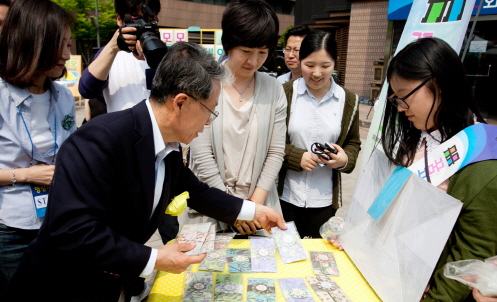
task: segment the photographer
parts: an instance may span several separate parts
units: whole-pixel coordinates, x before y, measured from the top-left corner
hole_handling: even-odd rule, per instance
[[[131,16],[136,17],[143,17],[142,6],[145,5],[152,11],[153,15],[145,22],[155,22],[158,14],[161,8],[160,0],[114,0],[118,29],[108,44],[99,51],[92,62],[83,73],[79,83],[79,92],[85,98],[91,99],[103,94],[107,107],[107,112],[111,112],[118,111],[132,107],[140,101],[149,97],[150,91],[147,87],[147,82],[151,82],[154,72],[150,67],[145,58],[141,44],[136,34],[138,28],[132,27],[122,27],[126,24],[125,20],[129,20]],[[131,52],[122,51],[118,44],[120,34]]]

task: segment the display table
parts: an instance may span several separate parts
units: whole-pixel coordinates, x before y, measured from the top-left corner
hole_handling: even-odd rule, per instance
[[[338,277],[330,276],[338,284],[352,302],[381,301],[350,259],[344,251],[340,251],[324,240],[322,239],[302,239],[303,244],[309,256],[309,251],[324,251],[333,252],[337,263],[340,274]],[[154,284],[148,299],[149,302],[170,301],[182,301],[185,278],[185,273],[179,274],[174,274],[158,271]],[[276,255],[278,273],[254,273],[244,274],[244,300],[246,296],[246,286],[248,282],[247,277],[253,277],[277,279],[314,276],[310,259],[305,260],[288,264],[283,264],[278,254]],[[249,240],[233,240],[228,248],[241,249],[246,249],[250,248],[250,244]],[[277,282],[275,282],[276,288],[276,301],[285,301],[285,300]],[[320,301],[311,288],[308,289],[313,293],[315,301]],[[197,271],[198,264],[192,266],[191,271]],[[229,273],[227,264],[223,273]]]

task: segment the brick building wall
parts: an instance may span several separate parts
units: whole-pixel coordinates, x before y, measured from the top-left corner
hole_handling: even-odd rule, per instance
[[[387,17],[388,1],[380,0],[382,1],[358,1],[352,3],[351,10],[346,66],[345,87],[362,97],[369,98],[371,89],[371,82],[373,82],[373,65],[374,61],[384,58],[388,24]]]
[[[221,25],[222,13],[226,10],[224,6],[206,4],[175,0],[161,0],[161,11],[158,16],[159,20],[159,25],[164,27],[185,28],[192,26],[197,26],[203,29],[220,29]],[[277,14],[280,24],[280,34],[290,25],[294,25],[294,16]]]

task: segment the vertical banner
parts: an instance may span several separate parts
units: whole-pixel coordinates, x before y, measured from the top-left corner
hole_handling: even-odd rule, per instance
[[[412,5],[407,21],[399,42],[396,53],[403,49],[406,45],[415,40],[424,37],[437,37],[442,39],[452,46],[455,51],[459,53],[471,15],[476,0],[415,0]],[[381,137],[381,124],[387,96],[388,86],[386,79],[382,86],[381,93],[375,105],[375,111],[366,142],[363,148],[361,164],[361,171],[363,171],[373,151],[375,145],[380,146],[379,141]]]

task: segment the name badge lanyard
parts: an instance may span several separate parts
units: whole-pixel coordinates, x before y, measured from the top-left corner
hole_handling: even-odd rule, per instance
[[[50,186],[34,184],[30,183],[31,191],[33,198],[34,207],[36,212],[36,217],[44,217],[48,201],[48,195]],[[30,167],[33,166],[34,154],[34,144],[31,135],[24,118],[22,112],[18,106],[17,108],[20,116],[23,123],[32,147],[31,151],[30,162]],[[57,147],[56,141],[57,133],[57,129],[56,116],[54,113],[54,131],[53,138],[54,136],[53,157],[51,163],[52,164],[54,163]]]

